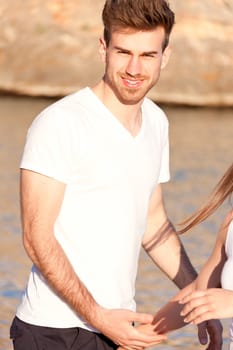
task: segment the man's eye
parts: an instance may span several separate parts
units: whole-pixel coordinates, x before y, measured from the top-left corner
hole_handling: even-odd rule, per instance
[[[154,54],[144,54],[144,57],[151,58],[155,58],[157,55],[153,53]]]
[[[119,50],[118,53],[127,55],[130,54],[126,51]]]

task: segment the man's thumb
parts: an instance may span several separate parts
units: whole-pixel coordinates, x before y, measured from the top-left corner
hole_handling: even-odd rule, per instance
[[[134,317],[134,321],[137,322],[141,323],[142,324],[147,324],[152,323],[153,319],[153,316],[149,314],[141,313],[135,313]]]

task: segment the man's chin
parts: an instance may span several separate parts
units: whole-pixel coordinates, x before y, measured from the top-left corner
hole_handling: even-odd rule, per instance
[[[139,94],[139,91],[137,90],[128,89],[127,93],[122,94],[120,93],[116,94],[117,97],[120,102],[126,105],[134,105],[140,103],[144,98],[145,96],[146,95],[141,92]]]

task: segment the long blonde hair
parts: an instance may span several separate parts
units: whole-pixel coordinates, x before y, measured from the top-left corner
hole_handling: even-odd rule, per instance
[[[226,198],[232,195],[233,189],[233,163],[227,170],[217,184],[209,198],[209,200],[196,212],[187,219],[180,224],[185,226],[180,230],[178,230],[179,235],[180,234],[184,233],[190,229],[194,226],[200,223],[213,214],[215,210],[219,208]]]

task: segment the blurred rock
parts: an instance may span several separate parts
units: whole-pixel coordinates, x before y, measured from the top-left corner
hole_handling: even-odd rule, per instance
[[[91,85],[99,80],[103,72],[103,66],[98,55],[98,38],[102,34],[101,11],[105,0],[26,0],[22,2],[18,0],[0,0],[0,91],[30,95],[61,96],[72,92],[83,86]],[[173,51],[169,64],[163,72],[159,84],[150,92],[150,97],[158,102],[196,105],[233,106],[233,0],[190,0],[186,1],[172,0],[170,2],[176,13],[176,24],[171,39],[171,44]]]

